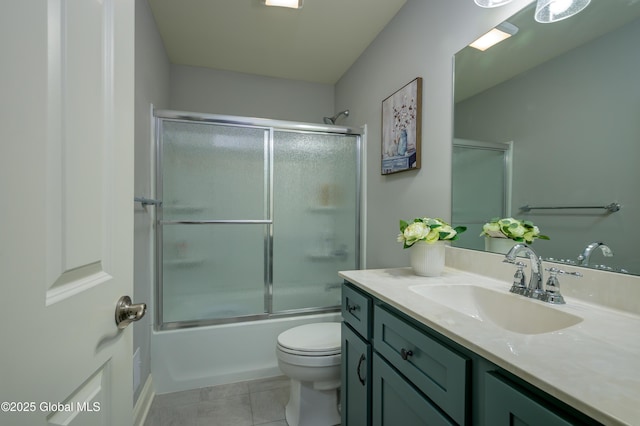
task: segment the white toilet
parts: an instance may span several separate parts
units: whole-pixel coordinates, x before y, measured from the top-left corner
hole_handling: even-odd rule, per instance
[[[289,426],[331,426],[340,424],[341,420],[338,408],[341,377],[341,324],[334,322],[308,324],[296,327],[283,332],[278,336],[276,353],[280,370],[291,379],[290,399],[286,407],[286,419]]]

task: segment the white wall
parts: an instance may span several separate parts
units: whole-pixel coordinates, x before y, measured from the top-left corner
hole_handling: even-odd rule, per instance
[[[135,7],[136,20],[135,25],[135,171],[134,196],[152,197],[152,158],[150,108],[151,103],[157,107],[167,107],[169,100],[169,62],[146,0],[136,0]],[[133,327],[134,351],[139,347],[141,355],[141,384],[134,392],[134,403],[139,397],[142,386],[150,373],[150,339],[153,320],[153,262],[152,233],[153,207],[143,208],[136,202],[134,209],[134,289],[133,301],[137,303],[147,303],[151,308],[145,317]]]
[[[355,125],[368,124],[366,173],[367,187],[367,268],[373,268],[408,265],[408,253],[396,241],[399,220],[422,216],[433,216],[449,219],[451,215],[452,73],[453,55],[476,38],[529,3],[529,0],[517,0],[506,6],[494,9],[482,9],[469,0],[408,0],[406,4],[336,85],[336,111],[349,106],[351,113],[347,123]],[[381,114],[381,101],[417,77],[423,77],[422,150],[422,166],[420,170],[382,176],[380,172]]]
[[[171,108],[176,110],[228,115],[232,115],[317,123],[322,123],[323,116],[332,116],[334,112],[334,87],[330,85],[274,78],[199,67],[193,67],[173,64],[171,68]]]

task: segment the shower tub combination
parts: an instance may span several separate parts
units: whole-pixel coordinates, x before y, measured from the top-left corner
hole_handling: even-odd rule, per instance
[[[358,269],[360,261],[360,193],[361,133],[346,127],[156,110],[156,195],[163,201],[156,209],[156,256],[155,325],[152,337],[152,373],[157,393],[164,393],[264,377],[279,375],[275,350],[277,336],[286,329],[307,323],[339,320],[341,281],[336,273],[340,270]]]

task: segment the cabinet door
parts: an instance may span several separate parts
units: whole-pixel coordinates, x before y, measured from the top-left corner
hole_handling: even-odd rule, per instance
[[[422,394],[408,382],[375,352],[373,358],[373,373],[372,418],[374,426],[427,426],[454,425],[457,424],[438,409]]]
[[[342,322],[342,368],[341,406],[342,426],[370,426],[371,376],[371,345],[362,339],[346,324]]]
[[[554,426],[570,426],[575,424],[554,411],[546,404],[542,403],[516,388],[494,373],[487,373],[485,385],[485,406],[486,425],[497,426],[533,426],[537,425]]]

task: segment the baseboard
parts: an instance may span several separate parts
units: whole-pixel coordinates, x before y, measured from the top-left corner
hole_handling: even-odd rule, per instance
[[[153,388],[153,383],[152,376],[153,375],[149,374],[145,383],[137,400],[133,410],[134,417],[133,426],[143,426],[150,409],[152,403],[155,395],[155,392]]]

